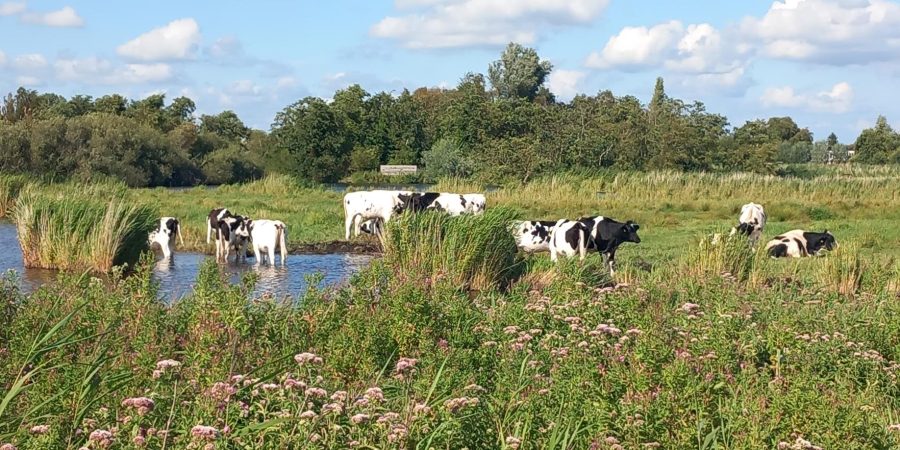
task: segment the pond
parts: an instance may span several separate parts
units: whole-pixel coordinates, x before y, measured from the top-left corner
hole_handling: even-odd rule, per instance
[[[232,283],[238,283],[243,275],[249,272],[257,272],[259,276],[257,282],[255,294],[267,292],[280,296],[295,296],[304,292],[307,286],[307,275],[320,273],[324,276],[319,287],[338,284],[348,279],[352,275],[368,265],[375,256],[344,253],[314,254],[289,255],[284,266],[256,266],[253,257],[248,258],[246,263],[229,262],[219,265]],[[190,294],[203,261],[213,256],[191,252],[176,252],[170,260],[158,260],[153,269],[153,275],[160,283],[160,297],[168,301]],[[14,269],[19,275],[23,292],[30,292],[55,279],[57,272],[53,270],[24,268],[21,251],[14,224],[0,222],[0,246],[3,250],[0,254],[0,274]]]

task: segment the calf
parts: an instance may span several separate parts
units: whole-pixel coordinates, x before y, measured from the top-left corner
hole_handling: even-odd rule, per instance
[[[157,228],[149,234],[148,241],[150,245],[156,244],[159,245],[163,253],[164,258],[169,258],[175,249],[175,236],[177,235],[183,246],[183,241],[178,220],[173,217],[161,217]]]
[[[742,206],[738,225],[732,228],[730,235],[734,235],[739,232],[742,235],[748,236],[751,244],[756,244],[760,237],[767,221],[767,217],[761,204],[749,203]]]
[[[361,223],[371,219],[380,219],[386,224],[393,216],[403,211],[407,206],[407,202],[411,197],[412,193],[403,191],[387,191],[378,190],[374,191],[363,191],[347,193],[344,197],[343,203],[345,214],[345,239],[350,240],[352,227],[355,236],[359,236]]]
[[[615,254],[619,246],[623,243],[628,242],[632,242],[637,244],[641,242],[640,238],[637,233],[640,227],[638,224],[630,220],[624,223],[612,219],[601,216],[594,217],[586,217],[579,219],[590,231],[590,238],[588,249],[596,250],[603,255],[604,263],[608,265],[611,275],[615,275]]]
[[[283,222],[276,220],[261,220],[249,220],[248,225],[252,246],[255,258],[257,264],[261,264],[263,258],[267,257],[268,264],[274,264],[276,247],[277,247],[281,257],[281,265],[284,265],[287,253],[285,244],[286,238],[286,227]]]
[[[216,208],[211,210],[208,215],[207,228],[207,236],[206,243],[209,244],[210,242],[211,235],[215,234],[217,241],[218,239],[218,233],[219,225],[218,224],[220,220],[230,217],[234,217],[227,208]]]
[[[227,262],[231,249],[235,249],[237,252],[235,259],[236,262],[246,260],[246,247],[250,237],[248,222],[252,222],[249,218],[245,218],[241,216],[233,216],[224,218],[218,222],[216,257],[217,261]]]
[[[550,236],[557,222],[552,221],[524,221],[515,226],[514,236],[518,247],[527,253],[545,252],[550,250]]]
[[[766,250],[769,256],[774,258],[783,257],[796,257],[819,256],[822,250],[833,250],[837,245],[836,241],[833,235],[826,230],[820,233],[814,232],[809,232],[797,229],[782,234],[769,241],[766,247]]]
[[[366,234],[370,234],[375,235],[380,234],[383,230],[383,223],[381,219],[370,219],[360,224],[360,232]]]
[[[559,253],[569,258],[579,254],[579,260],[584,260],[590,237],[590,229],[587,224],[579,220],[574,221],[565,219],[561,219],[554,224],[550,237],[549,248],[552,261],[557,262]]]

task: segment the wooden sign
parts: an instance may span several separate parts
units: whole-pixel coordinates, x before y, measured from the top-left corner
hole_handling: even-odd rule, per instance
[[[418,173],[417,172],[417,165],[380,165],[380,173],[386,175],[414,174]]]

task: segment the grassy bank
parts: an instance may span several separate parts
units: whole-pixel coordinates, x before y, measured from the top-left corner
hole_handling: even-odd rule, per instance
[[[168,306],[157,300],[148,268],[112,287],[84,277],[64,277],[60,283],[23,298],[9,283],[0,287],[4,315],[0,319],[0,443],[13,443],[20,449],[79,448],[288,448],[747,449],[802,448],[805,441],[823,448],[862,449],[900,446],[900,308],[898,284],[900,265],[871,259],[850,240],[828,257],[783,262],[741,251],[737,241],[710,247],[695,241],[667,266],[628,274],[631,286],[603,284],[599,258],[552,267],[544,259],[514,260],[507,243],[493,241],[506,212],[499,209],[477,218],[448,218],[438,215],[409,216],[388,227],[386,256],[338,290],[311,290],[296,301],[248,297],[252,282],[228,286],[214,263],[202,267],[194,294]]]

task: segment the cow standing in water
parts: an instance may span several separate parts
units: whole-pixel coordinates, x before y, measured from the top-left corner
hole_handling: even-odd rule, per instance
[[[808,232],[803,230],[797,229],[782,234],[770,240],[765,248],[769,256],[774,258],[783,257],[796,257],[819,256],[823,250],[833,250],[837,245],[836,241],[833,235],[826,230],[820,233],[814,232]]]
[[[229,217],[234,217],[227,208],[216,208],[209,211],[207,223],[207,234],[206,243],[209,244],[212,236],[216,236],[217,241],[218,239],[217,232],[219,228],[219,221]]]
[[[157,228],[149,234],[148,240],[150,245],[156,244],[159,245],[163,253],[164,258],[170,258],[175,249],[175,239],[176,235],[183,246],[183,239],[180,230],[180,226],[177,219],[173,217],[161,217]]]
[[[767,217],[762,205],[754,203],[749,203],[742,206],[738,225],[732,228],[730,235],[734,235],[738,233],[749,237],[749,240],[752,245],[756,244],[760,238],[767,221]]]
[[[250,231],[248,225],[252,221],[248,218],[240,216],[226,217],[218,221],[216,239],[216,257],[217,261],[227,262],[231,250],[235,249],[237,253],[235,258],[235,262],[246,261],[246,248],[250,240]]]
[[[275,264],[275,252],[277,248],[281,256],[281,264],[283,267],[287,255],[286,244],[286,226],[282,221],[261,219],[248,221],[248,226],[250,234],[250,238],[255,257],[256,264],[261,264],[266,258],[271,266]]]

